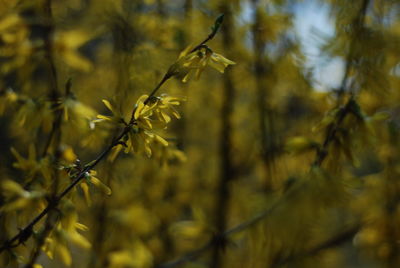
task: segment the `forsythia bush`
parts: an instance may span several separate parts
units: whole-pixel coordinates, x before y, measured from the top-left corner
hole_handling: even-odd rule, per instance
[[[383,0],[325,0],[305,1],[275,0],[227,0],[193,1],[138,0],[68,1],[44,0],[2,0],[0,6],[0,121],[2,127],[0,149],[0,267],[135,267],[400,267],[400,144],[399,139],[400,67],[399,2]],[[310,4],[329,11],[333,34],[313,33],[322,59],[327,62],[340,61],[341,80],[332,88],[321,89],[317,80],[317,66],[311,66],[304,44],[300,42],[297,24],[307,18],[300,12]],[[333,74],[323,72],[325,79]]]

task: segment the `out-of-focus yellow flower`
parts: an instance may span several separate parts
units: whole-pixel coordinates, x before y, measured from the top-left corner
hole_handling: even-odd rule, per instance
[[[168,72],[171,76],[176,76],[182,78],[182,82],[187,82],[190,76],[194,71],[197,80],[206,67],[208,65],[222,73],[224,73],[226,66],[237,64],[230,60],[219,54],[215,53],[208,47],[204,45],[199,49],[191,53],[194,47],[190,46],[183,51],[180,55],[177,61],[170,68]]]
[[[11,89],[9,87],[4,93],[4,95],[0,95],[0,115],[2,115],[6,109],[6,108],[13,107],[18,100],[19,96]]]
[[[92,69],[92,65],[90,61],[81,55],[77,50],[91,38],[91,34],[76,30],[71,30],[69,31],[61,32],[57,32],[54,37],[53,44],[54,49],[63,60],[70,66],[79,70],[84,71],[89,71]]]
[[[83,249],[89,249],[91,246],[90,242],[83,236],[77,230],[86,231],[89,229],[84,225],[77,222],[78,216],[75,210],[67,208],[64,213],[61,221],[57,223],[55,227],[51,233],[46,239],[42,249],[50,259],[53,259],[55,255],[60,258],[65,265],[70,266],[72,262],[71,254],[67,245],[69,241]]]
[[[55,255],[60,258],[63,263],[67,266],[71,266],[72,260],[71,255],[66,245],[65,241],[62,242],[57,239],[51,237],[47,237],[43,246],[42,249],[50,259],[53,259]],[[61,237],[60,233],[57,237]],[[59,233],[59,230],[55,231]]]
[[[64,120],[67,121],[71,119],[73,121],[88,120],[92,120],[95,116],[95,111],[90,107],[82,103],[75,98],[71,96],[72,97],[68,97],[63,100],[59,102],[60,106],[60,107],[63,111],[64,116]]]
[[[4,203],[0,208],[0,212],[7,212],[24,209],[28,210],[31,209],[35,209],[40,206],[44,203],[44,193],[37,191],[28,191],[24,189],[21,185],[16,182],[11,180],[5,179],[0,184],[0,189],[1,193],[6,199]]]
[[[300,153],[305,152],[312,149],[317,149],[319,145],[314,141],[306,137],[300,136],[296,136],[287,140],[286,145],[285,143],[285,148],[288,152],[295,153]]]
[[[74,151],[72,147],[70,146],[62,146],[62,158],[69,163],[76,161],[77,157],[77,156]]]
[[[97,119],[91,121],[90,124],[90,128],[93,129],[95,128],[95,124],[105,121],[109,121],[116,124],[125,123],[125,121],[122,114],[107,100],[103,99],[102,101],[103,103],[112,114],[112,116],[108,116],[100,114],[96,115]]]
[[[201,222],[195,221],[181,221],[173,224],[169,230],[171,234],[182,239],[194,239],[198,237],[202,234],[204,230],[204,226]]]
[[[184,152],[179,150],[173,146],[165,146],[158,144],[156,151],[155,149],[156,154],[156,158],[160,161],[161,166],[166,166],[167,164],[174,163],[183,163],[187,161],[187,157]]]
[[[126,250],[119,250],[121,251],[117,251],[111,252],[108,256],[108,258],[110,263],[110,267],[115,268],[119,268],[128,267],[133,265],[134,261],[133,257],[130,251]]]
[[[132,132],[132,130],[129,134],[129,140],[127,141],[127,145],[126,152],[128,152],[132,150],[137,153],[141,152],[145,152],[148,157],[151,157],[153,152],[152,151],[151,144],[155,141],[160,143],[164,146],[168,146],[168,142],[163,138],[157,134],[151,132],[146,130],[139,129],[138,132]]]
[[[11,196],[15,195],[24,197],[28,197],[29,196],[29,192],[24,189],[21,185],[14,181],[6,179],[2,181],[0,186],[2,190],[5,193],[2,195],[7,196]]]
[[[88,227],[78,222],[78,217],[77,212],[73,211],[69,213],[64,217],[63,218],[61,222],[61,230],[63,230],[67,235],[67,239],[72,242],[76,245],[84,249],[89,249],[91,246],[90,242],[78,232],[78,230],[83,231],[87,231]]]
[[[13,167],[20,169],[28,173],[28,181],[34,177],[38,173],[42,175],[45,179],[49,181],[51,177],[51,169],[50,164],[48,158],[42,158],[37,161],[37,156],[35,147],[32,143],[29,147],[28,157],[26,158],[22,157],[16,149],[12,147],[11,152],[18,161],[13,163]]]
[[[132,229],[137,236],[142,236],[151,235],[158,228],[159,224],[159,219],[153,211],[147,209],[141,204],[133,204],[122,208],[118,210],[114,210],[112,213],[112,217],[115,222],[121,225]],[[142,219],[139,221],[136,219]]]
[[[29,57],[34,51],[34,44],[31,43],[29,39],[29,32],[27,24],[24,21],[18,14],[11,14],[0,20],[0,56],[8,59],[2,63],[0,70],[6,73],[11,71],[21,66],[26,63]]]
[[[131,249],[121,250],[111,252],[108,256],[109,263],[111,268],[135,267],[139,267],[144,268],[151,267],[153,262],[153,257],[149,249],[139,240],[134,242]]]
[[[22,100],[23,104],[19,108],[19,109],[15,118],[16,123],[20,126],[24,126],[26,128],[31,129],[35,129],[42,126],[43,131],[47,133],[51,130],[54,114],[52,107],[52,103],[41,98],[36,100],[30,99],[26,99]]]

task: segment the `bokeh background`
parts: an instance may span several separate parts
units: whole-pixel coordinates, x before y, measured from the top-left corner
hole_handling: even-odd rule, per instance
[[[158,0],[35,0],[30,1],[1,0],[0,7],[0,215],[1,267],[144,267],[328,267],[400,267],[400,148],[399,139],[400,89],[400,2],[396,0],[178,0],[174,1]],[[25,242],[13,248],[4,244],[46,207],[51,198],[69,185],[72,165],[83,166],[96,158],[125,127],[121,122],[97,122],[97,114],[112,115],[101,100],[109,100],[114,113],[128,121],[138,98],[152,90],[186,47],[198,44],[207,37],[215,20],[222,13],[226,15],[218,34],[206,44],[215,52],[235,62],[222,74],[211,68],[206,68],[199,79],[192,78],[186,84],[176,77],[166,82],[158,93],[186,99],[176,108],[182,117],[156,133],[168,141],[168,146],[153,145],[151,158],[143,152],[113,153],[99,163],[91,174],[104,184],[94,183],[87,177],[87,183],[78,185],[60,201],[57,209],[37,223]]]

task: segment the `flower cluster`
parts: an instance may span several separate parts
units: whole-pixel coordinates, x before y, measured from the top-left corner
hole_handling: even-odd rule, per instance
[[[26,182],[31,182],[37,174],[42,177],[47,181],[51,181],[51,167],[49,159],[45,157],[40,158],[37,153],[35,146],[31,144],[28,149],[28,155],[25,159],[15,148],[11,147],[11,153],[13,154],[17,161],[13,163],[13,167],[21,170],[25,172],[27,176],[26,177]]]
[[[0,70],[7,73],[24,65],[34,53],[43,49],[44,45],[43,40],[33,40],[31,39],[28,25],[20,15],[16,14],[10,14],[0,20],[0,58],[7,58],[7,62],[0,67]],[[92,66],[91,62],[79,53],[77,50],[93,37],[88,33],[76,30],[70,30],[72,31],[56,32],[53,39],[51,40],[54,51],[61,57],[66,64],[78,70],[85,71],[91,70]]]
[[[60,221],[56,225],[48,237],[46,238],[45,243],[42,247],[42,249],[50,259],[53,259],[55,255],[61,259],[66,266],[70,266],[72,263],[72,257],[69,249],[69,245],[73,244],[83,249],[89,249],[91,246],[90,242],[77,231],[87,231],[88,227],[78,222],[78,216],[75,210],[72,209],[72,207],[67,207]]]
[[[28,191],[23,188],[20,184],[14,181],[8,179],[4,179],[0,184],[0,191],[3,197],[6,202],[0,209],[0,213],[8,213],[16,211],[22,211],[22,210],[26,211],[35,210],[39,208],[43,208],[45,205],[45,193],[41,191]]]
[[[24,21],[20,15],[14,14],[10,14],[0,20],[0,58],[8,59],[0,68],[1,72],[7,73],[25,64],[33,51],[33,44],[29,40],[29,33],[27,24]]]
[[[169,145],[168,141],[157,133],[167,128],[168,122],[169,124],[174,116],[177,120],[181,116],[175,108],[185,99],[177,97],[174,97],[163,94],[164,95],[150,97],[147,95],[142,95],[138,100],[135,106],[129,132],[118,145],[114,147],[114,150],[110,157],[111,160],[115,159],[118,153],[124,148],[126,153],[133,151],[133,152],[138,153],[144,152],[149,157],[153,154],[153,150],[160,147],[158,145],[165,147]],[[116,111],[109,101],[103,99],[103,102],[112,113],[112,116],[98,115],[96,120],[93,121],[97,123],[99,122],[106,121],[118,124],[123,124],[128,125],[121,114]]]
[[[194,52],[192,46],[187,47],[179,56],[178,60],[171,66],[168,72],[170,76],[176,76],[182,79],[183,82],[187,82],[190,76],[194,73],[197,80],[199,78],[204,70],[208,65],[215,69],[221,73],[224,73],[226,66],[237,64],[221,55],[214,52],[206,45],[202,45],[199,49],[195,49]]]

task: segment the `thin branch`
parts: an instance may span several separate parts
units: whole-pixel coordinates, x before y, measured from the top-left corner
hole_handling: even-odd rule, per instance
[[[286,196],[286,199],[280,199],[274,203],[271,207],[264,211],[247,221],[241,223],[227,230],[221,234],[210,239],[206,244],[199,248],[193,251],[188,253],[181,257],[173,261],[168,262],[163,264],[157,265],[156,268],[171,268],[176,267],[187,262],[195,260],[203,254],[209,250],[213,248],[222,241],[228,241],[228,237],[233,234],[241,232],[255,225],[266,218],[270,216],[274,210],[281,206],[287,198],[291,196],[294,191],[290,191]]]
[[[194,52],[195,51],[200,49],[201,47],[214,38],[218,31],[220,27],[221,26],[224,19],[224,14],[220,14],[222,15],[219,15],[214,24],[212,28],[212,31],[205,40],[204,40],[198,45],[194,48],[192,49],[190,53]]]
[[[336,119],[334,123],[328,127],[326,136],[323,143],[321,148],[318,149],[315,160],[314,161],[312,166],[316,166],[320,167],[326,158],[328,154],[329,145],[333,142],[342,122],[351,110],[352,106],[354,103],[354,98],[352,94],[351,96],[345,105],[341,108],[336,116]]]
[[[37,215],[34,219],[23,228],[13,237],[3,242],[0,248],[0,253],[8,249],[15,248],[29,239],[33,232],[33,227],[44,217],[51,211],[57,207],[64,196],[66,196],[81,180],[109,154],[112,149],[120,143],[121,139],[127,135],[136,121],[134,117],[136,106],[133,110],[129,123],[113,141],[98,155],[96,159],[90,162],[72,178],[73,180],[70,185],[65,188],[61,193],[53,198],[44,209],[44,210]],[[213,38],[219,29],[223,19],[223,14],[217,18],[210,35],[196,47],[198,49]],[[148,103],[166,81],[172,77],[167,71],[163,78],[150,94],[144,102],[144,103]],[[54,69],[52,69],[55,73],[55,68],[53,64]]]
[[[361,225],[357,224],[357,225],[352,226],[341,232],[335,235],[303,252],[290,256],[281,259],[277,259],[271,266],[274,267],[280,266],[288,263],[294,260],[298,260],[307,257],[315,256],[322,251],[330,248],[337,247],[350,240],[354,238],[354,236],[361,230]]]
[[[188,262],[196,260],[222,240],[228,241],[229,236],[246,230],[252,227],[261,221],[267,218],[279,207],[288,200],[287,199],[281,199],[276,202],[268,209],[249,220],[239,224],[227,230],[221,235],[218,237],[214,237],[201,247],[188,253],[181,257],[173,261],[168,262],[156,266],[156,268],[173,268]],[[280,265],[286,263],[299,257],[306,257],[315,255],[321,251],[329,248],[336,247],[354,237],[361,228],[361,224],[356,224],[342,232],[331,237],[300,254],[282,259],[278,260],[274,265]],[[287,197],[291,196],[296,191],[292,191]]]

